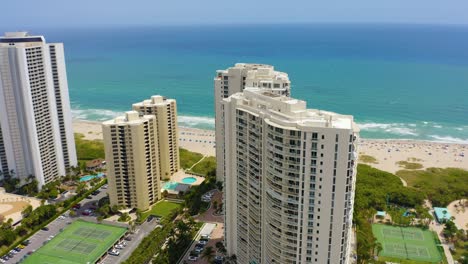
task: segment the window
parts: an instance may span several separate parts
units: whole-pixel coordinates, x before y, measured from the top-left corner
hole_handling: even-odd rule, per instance
[[[312,140],[317,140],[318,138],[318,133],[312,133]]]

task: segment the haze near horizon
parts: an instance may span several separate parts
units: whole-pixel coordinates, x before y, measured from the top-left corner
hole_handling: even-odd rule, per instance
[[[325,2],[313,2],[302,0],[286,2],[259,0],[254,2],[246,0],[240,0],[235,3],[210,0],[206,0],[202,2],[188,1],[174,1],[170,2],[143,0],[129,2],[121,0],[105,0],[99,1],[85,0],[73,2],[53,0],[35,1],[18,0],[2,3],[3,10],[9,10],[0,16],[0,23],[3,29],[20,30],[42,27],[61,27],[112,26],[209,24],[250,24],[293,23],[391,23],[414,24],[461,24],[468,25],[468,17],[465,12],[468,8],[468,2],[461,0],[455,0],[450,3],[432,0],[426,1],[422,0],[406,1],[402,0],[386,1],[359,0],[348,2],[333,0]]]

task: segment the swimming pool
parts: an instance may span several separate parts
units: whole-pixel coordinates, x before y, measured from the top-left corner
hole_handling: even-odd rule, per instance
[[[178,183],[177,182],[173,182],[169,181],[170,182],[166,182],[163,186],[163,189],[166,190],[175,190],[178,185]]]
[[[183,178],[181,182],[185,184],[192,184],[196,182],[196,178],[192,177],[187,177]]]
[[[104,173],[99,173],[96,175],[86,175],[82,177],[81,177],[79,181],[82,182],[88,181],[93,179],[96,178],[100,178],[104,176]]]

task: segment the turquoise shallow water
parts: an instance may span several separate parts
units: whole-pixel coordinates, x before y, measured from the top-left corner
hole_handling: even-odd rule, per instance
[[[74,117],[89,120],[105,120],[131,108],[131,104],[142,100],[154,94],[159,94],[177,99],[180,125],[212,129],[214,125],[213,116],[213,78],[216,70],[226,68],[237,62],[252,62],[273,64],[277,69],[288,73],[292,82],[292,95],[307,101],[310,108],[319,108],[346,114],[354,115],[362,130],[361,136],[369,138],[399,138],[432,140],[450,142],[468,142],[468,48],[468,28],[455,26],[353,25],[273,25],[267,26],[172,27],[103,29],[40,30],[49,41],[59,41],[65,43],[70,92]]]

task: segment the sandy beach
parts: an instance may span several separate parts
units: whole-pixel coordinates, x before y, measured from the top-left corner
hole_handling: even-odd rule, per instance
[[[372,166],[382,170],[394,173],[404,168],[395,163],[402,161],[407,161],[421,164],[423,169],[431,167],[447,168],[448,167],[460,168],[468,170],[468,145],[460,144],[439,143],[426,141],[402,140],[379,140],[361,139],[359,143],[359,155],[370,155],[375,158],[377,163],[370,163]]]
[[[403,140],[382,140],[360,139],[359,144],[359,154],[371,156],[375,158],[377,163],[370,164],[379,169],[391,172],[393,173],[404,168],[395,163],[402,161],[411,161],[422,164],[423,168],[434,167],[439,167],[443,168],[450,167],[462,168],[468,170],[468,145],[448,143],[440,143],[425,141]],[[215,156],[215,132],[211,130],[204,130],[192,128],[179,127],[179,146],[183,148],[209,156]],[[83,134],[87,140],[102,139],[102,134],[101,123],[90,121],[73,120],[74,132]]]

